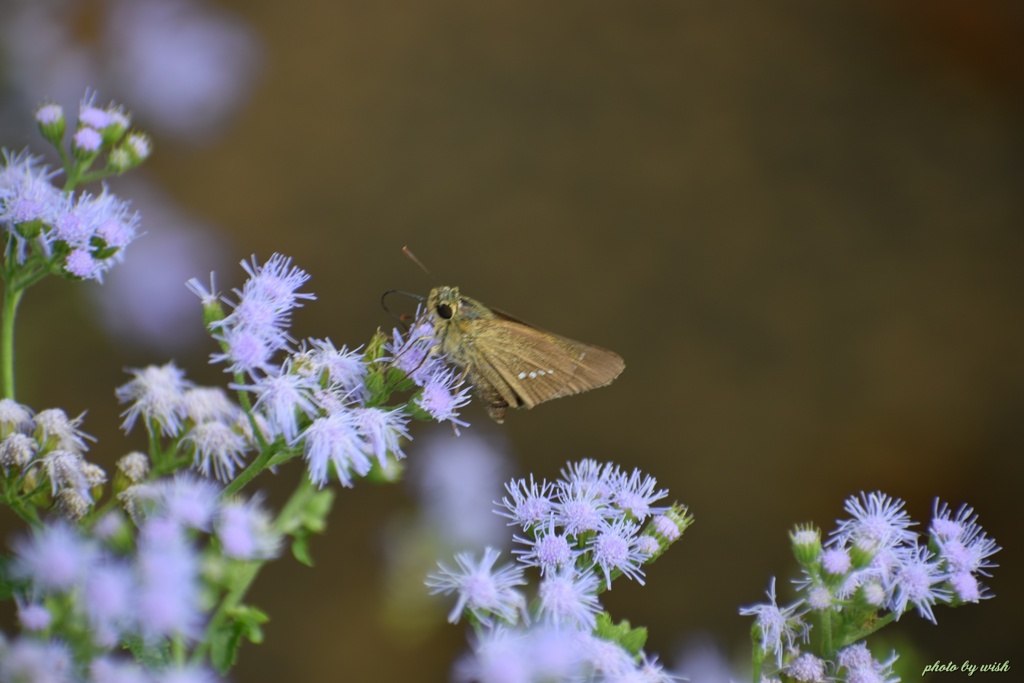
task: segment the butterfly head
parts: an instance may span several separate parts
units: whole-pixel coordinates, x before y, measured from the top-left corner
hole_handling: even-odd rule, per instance
[[[427,311],[437,324],[441,324],[452,319],[458,314],[462,300],[458,287],[441,286],[432,289],[427,300]]]

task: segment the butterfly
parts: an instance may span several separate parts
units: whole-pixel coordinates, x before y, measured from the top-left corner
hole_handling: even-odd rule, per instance
[[[610,384],[623,370],[626,364],[619,355],[607,349],[573,340],[541,329],[462,294],[458,287],[443,286],[432,289],[427,299],[425,314],[433,328],[435,341],[434,349],[465,370],[479,400],[484,403],[490,418],[502,424],[507,408],[529,409],[539,404],[557,398],[573,395]]]

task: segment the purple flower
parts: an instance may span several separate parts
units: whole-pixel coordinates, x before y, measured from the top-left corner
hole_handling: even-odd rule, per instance
[[[581,551],[575,547],[575,539],[569,538],[568,533],[557,533],[554,519],[548,518],[546,524],[542,523],[533,527],[534,538],[530,539],[514,536],[515,541],[525,544],[528,548],[513,550],[520,562],[526,566],[539,566],[542,576],[553,570],[558,570],[575,562]]]
[[[230,424],[243,414],[242,410],[230,400],[224,390],[218,387],[193,387],[185,391],[181,400],[181,408],[185,414],[193,423],[197,424],[209,421],[220,421]]]
[[[429,378],[443,370],[443,361],[441,357],[432,353],[435,345],[434,329],[427,319],[417,313],[417,321],[405,336],[398,328],[393,330],[392,342],[386,343],[384,349],[389,355],[381,358],[381,361],[389,362],[408,376],[419,386],[423,386]]]
[[[555,517],[556,523],[564,527],[567,533],[575,535],[585,532],[601,530],[608,522],[617,519],[620,513],[609,506],[607,500],[596,487],[590,485],[586,482],[574,481],[558,481],[556,490]]]
[[[934,556],[927,548],[914,546],[904,549],[899,553],[899,562],[888,584],[884,586],[890,598],[887,607],[897,614],[896,619],[912,605],[917,608],[919,614],[930,621],[937,622],[931,607],[937,602],[948,602],[950,597],[948,590],[942,587],[949,577],[942,569],[939,562],[933,561]]]
[[[42,106],[36,111],[35,118],[38,123],[45,126],[56,124],[64,119],[64,114],[63,109],[60,105],[51,103]]]
[[[71,683],[75,680],[73,662],[70,649],[63,643],[58,641],[44,641],[31,638],[21,638],[4,647],[4,643],[0,640],[0,681],[43,683]]]
[[[209,139],[220,130],[245,99],[259,70],[261,52],[259,42],[253,31],[234,14],[215,5],[194,0],[122,0],[109,6],[100,28],[109,68],[106,78],[120,87],[137,112],[164,135],[200,141]]]
[[[227,316],[212,325],[217,329],[213,336],[228,346],[228,352],[211,355],[211,362],[231,361],[228,372],[246,372],[253,376],[256,370],[271,372],[271,358],[276,351],[287,348],[292,341],[288,334],[293,309],[302,305],[302,300],[315,299],[315,294],[297,291],[310,277],[305,271],[292,264],[291,258],[276,253],[264,264],[260,266],[254,257],[240,263],[249,276],[242,288],[233,290],[237,298],[235,303],[223,299],[233,309]],[[205,300],[211,296],[194,280],[189,287]]]
[[[829,574],[836,576],[840,576],[846,574],[850,569],[852,565],[849,551],[844,548],[830,548],[822,551],[821,556],[821,563],[824,570]]]
[[[279,551],[282,537],[273,530],[271,517],[262,506],[260,499],[254,498],[246,502],[230,501],[224,504],[219,511],[215,529],[226,556],[243,560],[263,560],[275,557]]]
[[[941,557],[955,573],[976,573],[986,576],[991,575],[985,570],[997,566],[988,559],[1001,549],[994,540],[988,537],[977,522],[977,517],[972,508],[962,504],[955,514],[950,512],[946,504],[940,504],[936,499],[935,506],[936,510],[931,526],[932,535]]]
[[[509,465],[504,442],[498,434],[488,438],[479,433],[468,434],[457,438],[444,428],[437,428],[422,441],[417,441],[416,457],[409,463],[409,480],[415,487],[427,526],[438,534],[443,545],[453,548],[468,547],[499,546],[507,541],[507,531],[505,525],[497,515],[480,514],[490,505],[500,490]]]
[[[871,654],[864,642],[858,642],[839,651],[836,662],[838,667],[847,671],[842,679],[848,683],[899,683],[900,678],[893,673],[892,666],[898,656],[894,653],[886,662],[878,662]]]
[[[56,217],[63,209],[65,200],[63,195],[50,181],[57,173],[40,164],[40,159],[23,152],[15,155],[4,149],[3,154],[3,164],[0,168],[0,223],[4,224],[17,241],[17,258],[19,263],[24,262],[29,241],[13,228],[36,221],[52,225]],[[40,245],[46,245],[46,236],[40,234]]]
[[[556,573],[551,573],[540,582],[538,594],[540,602],[539,613],[545,621],[554,626],[564,626],[591,632],[596,626],[596,615],[602,610],[597,595],[599,580],[593,572],[578,573],[572,566],[566,566]]]
[[[57,523],[38,528],[30,537],[18,539],[14,544],[15,556],[13,570],[16,576],[30,579],[42,595],[68,591],[77,586],[89,572],[97,556],[97,550],[94,543],[80,536],[75,530],[63,523]]]
[[[34,427],[34,422],[31,409],[27,406],[18,403],[12,399],[4,398],[0,400],[0,433],[7,435],[13,432],[20,432],[24,434],[31,434]]]
[[[638,549],[638,532],[639,526],[635,523],[623,519],[604,526],[591,538],[588,549],[592,554],[594,562],[604,572],[607,588],[611,589],[612,574],[618,572],[644,585],[642,565],[648,555]]]
[[[352,413],[348,411],[342,411],[322,417],[316,418],[303,433],[302,438],[303,447],[311,481],[322,487],[328,481],[328,465],[333,464],[341,485],[349,487],[353,485],[352,472],[359,476],[365,476],[371,468],[371,462],[367,456],[363,440]]]
[[[83,610],[88,620],[92,637],[95,643],[108,648],[117,643],[118,637],[134,625],[135,614],[134,610],[137,582],[134,574],[125,562],[113,560],[104,560],[97,563],[86,577],[81,597]]]
[[[317,408],[314,398],[316,387],[309,378],[290,372],[290,361],[286,360],[280,371],[261,378],[250,385],[239,385],[231,384],[231,388],[253,392],[257,396],[254,408],[262,413],[266,419],[273,433],[282,435],[288,444],[294,444],[300,432],[300,414],[311,418],[316,416]]]
[[[187,542],[180,528],[157,521],[148,521],[140,528],[137,561],[139,584],[134,600],[139,626],[147,640],[177,636],[192,638],[198,635],[201,622],[199,575],[199,559],[194,550]]]
[[[802,621],[802,600],[781,609],[776,603],[775,580],[773,576],[767,592],[769,603],[740,608],[739,613],[745,616],[754,616],[758,628],[761,649],[765,653],[773,652],[780,667],[784,652],[792,649],[797,641],[806,639],[808,627]]]
[[[164,436],[176,436],[182,428],[182,420],[186,417],[184,403],[185,391],[192,387],[192,383],[185,379],[185,373],[171,362],[159,367],[153,366],[128,371],[135,377],[115,391],[120,403],[132,402],[131,406],[121,414],[125,419],[121,427],[127,432],[133,428],[135,422],[140,416],[144,418],[147,430],[153,430],[154,424]]]
[[[387,462],[387,454],[391,453],[395,459],[401,459],[405,456],[400,447],[402,438],[410,438],[407,427],[409,415],[401,409],[387,410],[377,408],[355,408],[352,412],[355,425],[365,443],[365,449],[368,455],[374,455],[381,467],[385,467]]]
[[[829,680],[826,676],[826,662],[813,654],[805,653],[796,657],[786,668],[786,673],[796,681],[803,683],[825,683]]]
[[[502,498],[501,505],[503,509],[496,509],[496,513],[510,519],[509,525],[519,524],[524,530],[539,524],[547,519],[554,509],[554,502],[551,497],[553,485],[545,481],[538,483],[531,474],[529,480],[523,479],[513,480],[505,484],[505,488],[509,495]]]
[[[454,680],[460,683],[525,683],[533,681],[562,681],[593,680],[585,677],[591,672],[577,638],[578,633],[573,630],[543,625],[527,629],[512,629],[500,626],[483,630],[474,641],[472,653],[459,661],[456,666]]]
[[[68,418],[64,411],[56,408],[40,411],[35,417],[35,428],[34,435],[40,445],[40,450],[61,449],[77,453],[87,450],[85,440],[96,440],[91,436],[86,434],[77,428],[82,424],[84,413],[75,418]]]
[[[459,410],[470,402],[469,387],[464,385],[461,378],[461,373],[442,366],[437,366],[436,370],[424,379],[422,393],[415,399],[415,403],[439,422],[450,421],[456,428],[468,426],[469,423],[459,419]]]
[[[865,547],[869,546],[878,551],[895,548],[901,544],[916,542],[916,534],[908,529],[916,523],[911,521],[908,514],[903,510],[904,502],[880,492],[861,493],[859,498],[850,496],[843,508],[853,516],[850,520],[838,520],[838,527],[832,534],[831,544],[839,546],[860,543]]]
[[[101,657],[90,664],[89,670],[90,676],[89,680],[95,683],[152,683],[149,674],[138,664],[132,661],[114,659],[106,657]]]
[[[180,527],[206,531],[210,530],[212,520],[217,510],[219,493],[218,487],[210,481],[186,474],[178,474],[172,478],[160,480],[154,484],[146,486],[145,496],[153,501],[155,505],[152,517],[156,519],[165,519]]]
[[[94,154],[99,152],[102,146],[103,139],[100,132],[90,127],[81,127],[75,133],[73,137],[73,144],[74,148],[90,154]]]
[[[440,571],[429,575],[426,582],[432,594],[458,594],[457,603],[448,616],[448,622],[457,623],[463,612],[468,610],[478,622],[489,626],[493,621],[492,616],[496,616],[508,623],[515,623],[518,615],[526,607],[522,594],[514,587],[525,584],[522,567],[510,563],[494,571],[495,563],[500,555],[499,551],[487,547],[479,562],[474,560],[472,554],[467,552],[456,554],[455,559],[458,566],[454,569],[439,563]]]
[[[229,482],[234,478],[236,470],[244,464],[244,455],[247,449],[246,439],[224,422],[210,421],[195,425],[181,440],[181,445],[191,445],[194,451],[193,466],[207,478],[212,474],[220,482]]]
[[[52,616],[50,612],[44,605],[36,603],[31,603],[25,604],[16,599],[18,610],[18,619],[23,628],[28,631],[42,631],[48,629],[52,622]]]
[[[360,403],[367,397],[364,382],[368,367],[362,353],[358,350],[348,350],[343,346],[339,351],[329,339],[308,339],[309,349],[299,354],[305,363],[296,362],[297,371],[314,375],[318,381],[324,376],[329,386],[336,388],[345,397]]]
[[[616,507],[625,512],[633,519],[642,521],[652,514],[660,514],[669,508],[666,507],[653,508],[651,504],[666,497],[668,493],[667,489],[654,490],[657,484],[655,479],[648,475],[642,475],[639,470],[634,469],[628,477],[624,476],[620,477],[617,486],[613,489],[612,498]]]

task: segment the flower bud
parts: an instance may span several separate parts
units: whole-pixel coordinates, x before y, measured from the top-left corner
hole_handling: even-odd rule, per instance
[[[65,119],[62,107],[56,104],[46,104],[39,108],[36,112],[35,116],[41,132],[45,139],[55,146],[60,146],[66,127]]]

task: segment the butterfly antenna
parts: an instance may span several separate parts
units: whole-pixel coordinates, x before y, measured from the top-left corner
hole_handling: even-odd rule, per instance
[[[381,305],[387,314],[396,319],[404,328],[408,328],[406,324],[410,317],[404,314],[397,314],[390,309],[386,302],[387,296],[394,294],[398,294],[412,298],[422,302],[426,299],[421,295],[401,290],[394,289],[384,292],[381,298]]]
[[[427,274],[431,277],[434,277],[430,270],[412,253],[407,246],[403,246],[402,250],[405,255],[417,265]]]

